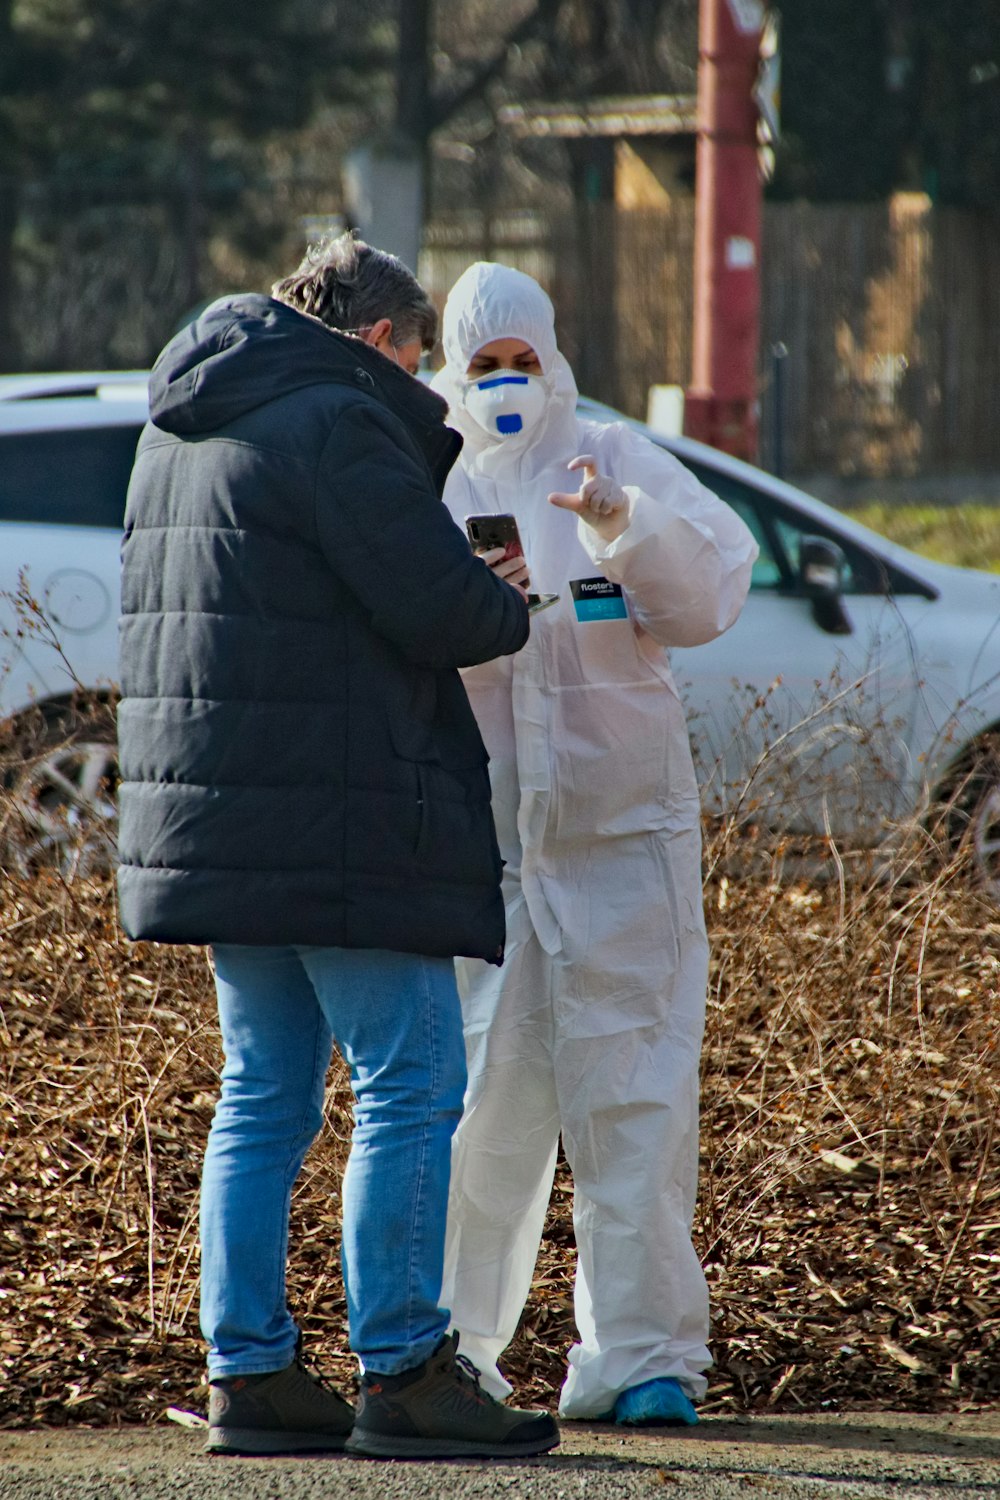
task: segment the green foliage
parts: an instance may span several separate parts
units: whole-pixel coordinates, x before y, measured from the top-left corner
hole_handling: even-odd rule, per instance
[[[944,506],[876,502],[850,509],[851,517],[899,543],[935,561],[1000,573],[1000,506],[978,503]]]
[[[829,0],[820,8],[809,0],[782,0],[782,109],[784,138],[780,155],[781,172],[775,191],[791,195],[850,200],[883,197],[893,186],[895,142],[891,107],[885,85],[886,34],[884,8],[870,0]]]
[[[247,268],[244,250],[251,245],[255,259],[301,254],[301,216],[337,207],[321,189],[337,182],[343,146],[363,133],[379,107],[391,106],[394,54],[385,44],[384,27],[395,16],[397,0],[275,0],[264,8],[220,0],[209,6],[185,0],[0,0],[0,139],[6,182],[0,205],[0,286],[0,369],[33,363],[145,361],[160,345],[142,330],[148,321],[171,327],[184,308],[230,285],[267,285],[273,267]],[[37,340],[21,309],[42,300],[51,334]],[[82,304],[98,297],[99,316],[84,316]],[[159,317],[137,315],[139,300]]]
[[[895,189],[924,190],[938,201],[994,210],[1000,190],[1000,0],[828,0],[820,7],[811,0],[782,0],[783,130],[774,195],[851,200],[880,197]]]
[[[268,7],[248,7],[226,0],[205,7],[196,0],[147,0],[140,6],[128,0],[23,0],[12,15],[13,63],[8,67],[3,107],[24,161],[37,169],[107,159],[122,151],[133,158],[149,149],[154,163],[164,142],[220,131],[251,138],[303,125],[317,106],[337,61],[338,5],[330,3],[307,10],[298,0],[273,0]]]
[[[913,137],[917,169],[923,173],[921,185],[942,201],[994,210],[1000,188],[1000,3],[996,0],[924,0],[917,8],[913,32],[914,66],[909,98],[909,131]]]

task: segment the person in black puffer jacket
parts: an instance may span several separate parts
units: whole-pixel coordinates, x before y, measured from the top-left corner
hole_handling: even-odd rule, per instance
[[[462,954],[502,962],[505,922],[485,752],[457,669],[519,650],[529,633],[523,564],[474,558],[439,497],[462,441],[444,425],[445,403],[411,375],[436,336],[436,312],[412,274],[397,260],[346,235],[319,248],[268,297],[250,294],[218,300],[168,343],[152,371],[149,412],[129,490],[122,555],[119,886],[121,921],[129,938],[212,946],[225,1064],[202,1181],[202,1327],[209,1346],[210,1448],[230,1452],[282,1452],[344,1446],[355,1420],[351,1406],[304,1371],[283,1287],[290,1193],[306,1150],[320,1127],[326,1070],[335,1040],[351,1068],[356,1126],[344,1189],[343,1255],[352,1347],[371,1380],[451,1413],[449,1426],[411,1411],[385,1419],[408,1451],[529,1452],[558,1440],[551,1418],[484,1404],[455,1354],[439,1301],[451,1137],[461,1109],[466,1064],[452,958]],[[380,1419],[372,1401],[350,1444],[381,1452]]]

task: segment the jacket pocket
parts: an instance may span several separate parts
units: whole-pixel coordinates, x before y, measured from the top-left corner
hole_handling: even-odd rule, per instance
[[[422,765],[418,762],[414,765],[417,787],[417,830],[413,851],[418,858],[425,858],[431,845],[431,812],[429,798],[428,778]]]
[[[461,771],[483,766],[487,763],[488,758],[480,736],[473,723],[472,733],[467,732],[464,726],[457,730],[446,724],[435,724],[412,716],[394,715],[389,720],[389,735],[395,753],[400,759],[416,763],[437,766],[446,771]]]

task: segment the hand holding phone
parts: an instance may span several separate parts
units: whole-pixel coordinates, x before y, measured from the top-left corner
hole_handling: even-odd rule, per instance
[[[524,558],[516,555],[505,555],[504,549],[496,548],[477,554],[497,577],[519,589],[526,597],[530,587],[530,575]]]
[[[470,544],[478,556],[501,549],[500,554],[491,565],[508,581],[522,584],[520,569],[505,568],[500,572],[501,566],[519,560],[524,564],[524,552],[515,516],[509,512],[490,515],[474,515],[466,518],[466,529]],[[529,613],[534,613],[556,602],[559,594],[547,594],[527,593]],[[527,583],[528,577],[525,563],[523,582]]]

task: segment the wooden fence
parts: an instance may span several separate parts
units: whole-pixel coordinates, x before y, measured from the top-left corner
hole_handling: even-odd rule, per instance
[[[868,476],[1000,470],[1000,221],[951,209],[931,208],[921,195],[899,195],[886,204],[859,205],[767,204],[764,217],[760,372],[762,461],[773,465],[781,452],[786,471]],[[473,212],[438,220],[428,228],[420,277],[439,302],[470,260],[496,258],[529,271],[547,287],[556,305],[560,342],[585,392],[637,417],[645,415],[648,387],[655,383],[689,384],[691,362],[693,205],[683,199],[667,210],[615,210],[590,204],[570,214],[500,216],[486,228]]]
[[[823,206],[777,203],[765,205],[760,380],[762,462],[775,468],[780,448],[786,472],[857,476],[1000,473],[1000,218],[930,207],[923,197],[901,195],[884,204]],[[260,241],[256,251],[240,250],[208,228],[226,223],[225,201],[200,217],[176,201],[120,184],[105,202],[82,184],[77,191],[40,182],[24,195],[24,220],[10,288],[24,369],[140,366],[152,359],[194,301],[238,287],[264,288],[300,256],[309,216],[325,206],[333,190],[305,179],[271,184],[259,194]],[[624,210],[590,203],[569,211],[508,213],[487,221],[475,210],[438,217],[428,227],[418,273],[439,303],[470,260],[496,258],[521,267],[544,283],[556,305],[560,341],[583,391],[635,416],[645,416],[650,384],[689,384],[692,328],[693,204],[678,198],[669,209]],[[780,344],[788,353],[779,365],[772,352]]]

